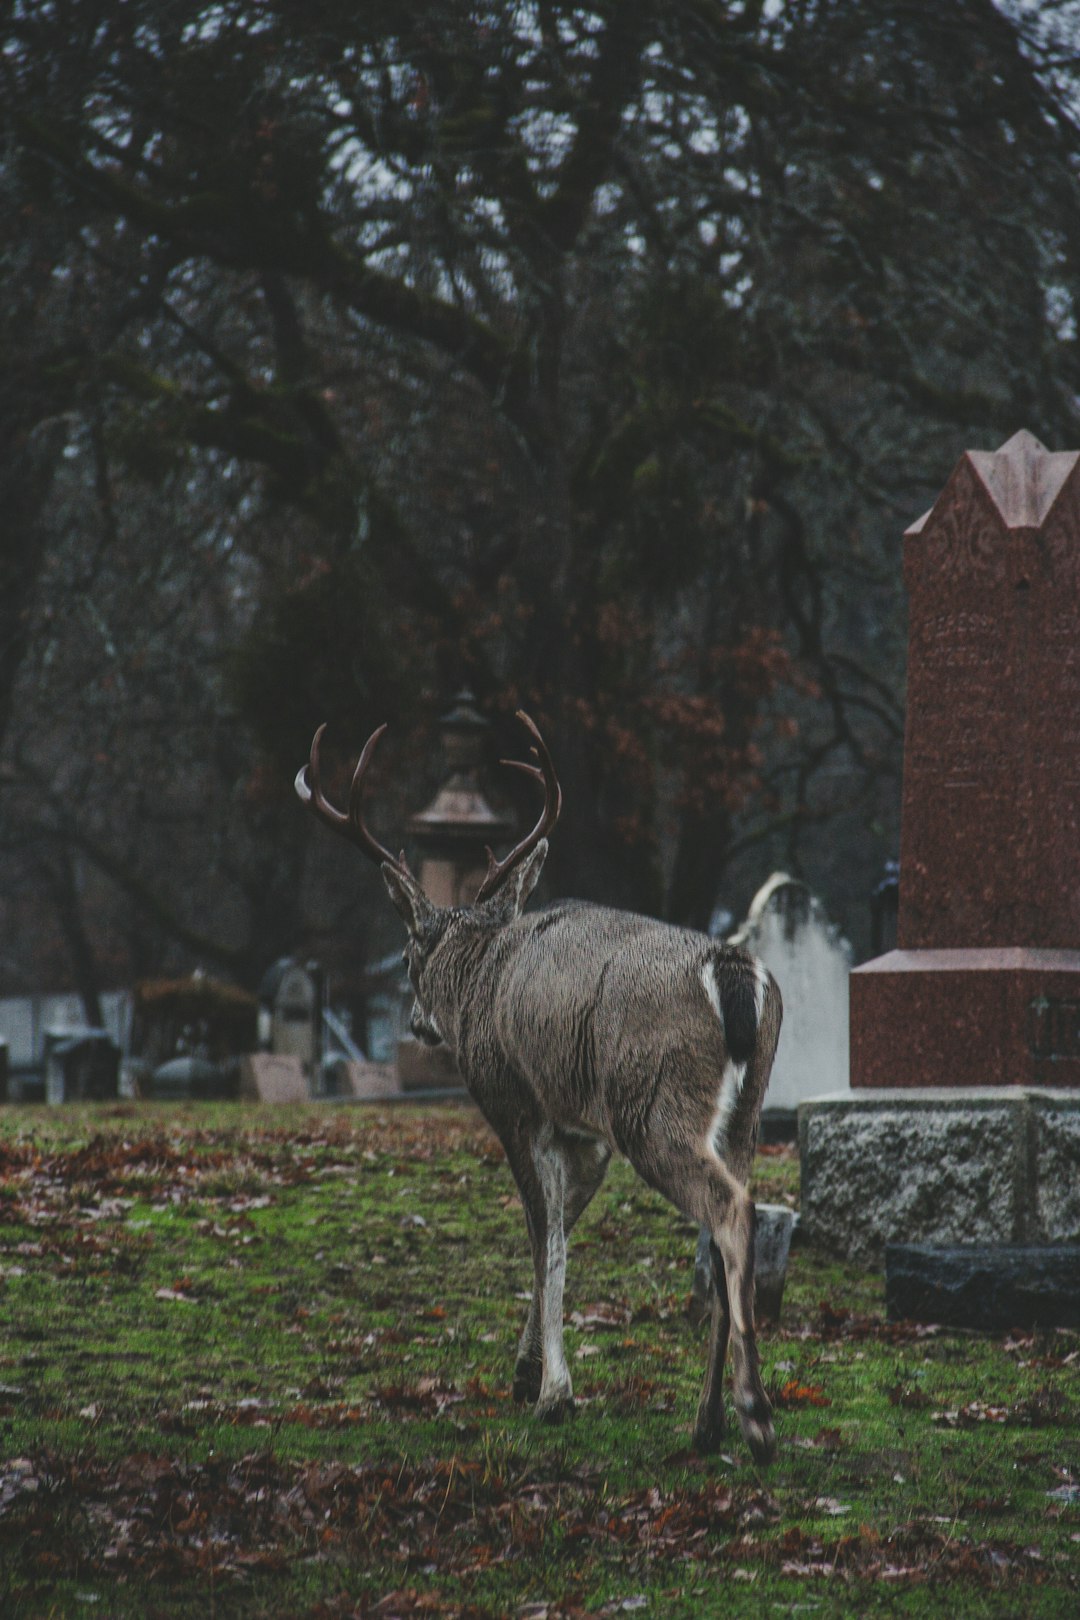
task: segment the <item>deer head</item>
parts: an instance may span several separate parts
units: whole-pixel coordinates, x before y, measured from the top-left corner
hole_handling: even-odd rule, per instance
[[[558,821],[563,797],[550,755],[536,724],[520,709],[516,714],[535,740],[531,751],[538,763],[514,760],[500,762],[536,779],[544,787],[544,806],[536,825],[500,862],[488,848],[488,869],[471,907],[435,907],[409,868],[403,850],[396,860],[368,829],[363,812],[366,777],[377,744],[387,728],[384,723],[366,741],[353,775],[347,811],[340,811],[329,802],[322,791],[319,752],[325,724],[315,732],[308,763],[296,774],[295,789],[302,802],[325,824],[358,847],[379,866],[391,900],[406,925],[408,939],[403,955],[415,997],[410,1024],[414,1036],[427,1044],[437,1044],[445,1038],[446,1015],[440,1015],[438,987],[426,969],[447,935],[467,930],[482,936],[512,921],[520,913],[539,878],[548,847],[547,837]]]

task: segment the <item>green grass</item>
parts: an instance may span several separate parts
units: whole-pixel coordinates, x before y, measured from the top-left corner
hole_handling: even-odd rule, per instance
[[[579,1404],[571,1423],[541,1427],[509,1399],[513,1354],[530,1279],[521,1211],[499,1149],[470,1110],[141,1107],[0,1111],[0,1614],[6,1616],[264,1616],[338,1620],[350,1615],[559,1616],[610,1614],[1065,1616],[1080,1612],[1080,1336],[970,1337],[884,1321],[882,1277],[794,1250],[781,1326],[760,1333],[765,1378],[776,1402],[779,1458],[768,1472],[755,1469],[736,1429],[724,1454],[703,1460],[690,1453],[690,1432],[704,1361],[704,1331],[686,1320],[695,1232],[618,1164],[571,1239],[566,1339]],[[797,1164],[790,1152],[759,1157],[753,1190],[761,1201],[797,1201]]]

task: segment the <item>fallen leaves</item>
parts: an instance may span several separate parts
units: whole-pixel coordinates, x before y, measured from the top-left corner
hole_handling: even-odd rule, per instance
[[[798,1380],[789,1380],[774,1392],[774,1405],[783,1408],[814,1407],[821,1408],[828,1407],[831,1403],[822,1386],[801,1384]]]
[[[192,1462],[140,1452],[112,1460],[44,1454],[16,1458],[0,1467],[0,1543],[25,1577],[41,1579],[61,1568],[78,1569],[81,1579],[138,1575],[153,1582],[205,1577],[212,1566],[217,1585],[243,1584],[254,1572],[277,1573],[298,1559],[339,1562],[353,1571],[377,1567],[391,1548],[397,1563],[461,1580],[499,1564],[512,1564],[557,1532],[566,1551],[609,1548],[627,1569],[722,1560],[749,1580],[764,1566],[796,1579],[885,1580],[899,1585],[964,1580],[986,1585],[1046,1579],[1039,1551],[1001,1539],[980,1541],[957,1533],[957,1526],[910,1522],[885,1536],[864,1525],[835,1539],[794,1524],[776,1533],[782,1509],[769,1493],[712,1479],[670,1491],[654,1486],[612,1497],[603,1481],[580,1471],[545,1479],[523,1468],[506,1475],[465,1456],[423,1465],[287,1460],[261,1450],[231,1461]],[[312,1612],[326,1617],[431,1613],[431,1594],[404,1586],[368,1599],[325,1603]],[[850,1505],[823,1495],[803,1505],[808,1520],[847,1516]],[[609,1612],[621,1612],[632,1599],[615,1600]],[[436,1613],[468,1614],[439,1604]],[[551,1616],[572,1611],[550,1604]],[[426,1391],[436,1401],[445,1391]]]
[[[18,1458],[0,1467],[0,1542],[28,1576],[77,1567],[82,1578],[135,1573],[154,1581],[204,1574],[212,1564],[216,1582],[243,1581],[253,1570],[281,1570],[289,1560],[339,1558],[353,1568],[375,1563],[392,1547],[398,1560],[421,1563],[427,1571],[462,1576],[518,1559],[557,1531],[565,1545],[606,1545],[648,1563],[671,1558],[711,1559],[725,1534],[776,1520],[780,1511],[771,1496],[710,1481],[673,1493],[651,1487],[620,1497],[610,1497],[604,1482],[580,1471],[549,1480],[522,1469],[510,1477],[494,1473],[478,1461],[459,1457],[422,1466],[284,1460],[262,1450],[233,1461],[190,1462],[139,1452],[113,1460],[49,1454]],[[423,1393],[437,1403],[449,1392],[431,1387]],[[423,1612],[419,1599],[401,1612]]]
[[[760,1555],[778,1566],[781,1574],[800,1579],[884,1581],[897,1585],[947,1584],[960,1579],[982,1587],[1021,1582],[1040,1584],[1047,1578],[1039,1550],[1002,1540],[978,1541],[955,1532],[955,1527],[939,1528],[913,1521],[884,1536],[866,1526],[832,1541],[796,1525],[771,1544],[761,1544]]]
[[[898,1344],[935,1337],[942,1331],[938,1325],[903,1321],[893,1322],[878,1316],[860,1315],[825,1298],[818,1306],[818,1320],[814,1336],[826,1342],[871,1340]]]

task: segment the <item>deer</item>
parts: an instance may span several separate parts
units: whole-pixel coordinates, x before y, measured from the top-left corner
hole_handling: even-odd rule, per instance
[[[320,774],[321,725],[294,788],[312,814],[375,861],[408,936],[403,955],[414,999],[409,1026],[418,1041],[451,1049],[469,1093],[502,1145],[523,1206],[533,1266],[532,1294],[514,1365],[512,1396],[533,1405],[536,1418],[556,1423],[573,1410],[573,1389],[564,1347],[563,1304],[568,1236],[601,1185],[613,1154],[621,1154],[647,1185],[663,1194],[689,1221],[708,1230],[713,1292],[705,1375],[694,1427],[695,1451],[715,1452],[727,1433],[722,1380],[730,1340],[734,1405],[744,1438],[757,1465],[772,1462],[776,1448],[771,1406],[762,1382],[754,1324],[755,1209],[747,1189],[760,1115],[780,1032],[783,1005],[777,984],[764,965],[747,951],[657,919],[581,901],[562,901],[527,913],[562,806],[562,792],[548,748],[532,719],[521,709],[516,714],[532,738],[531,759],[501,761],[544,787],[544,805],[534,828],[499,861],[488,848],[487,871],[471,905],[442,907],[432,904],[401,854],[396,858],[374,837],[365,820],[364,799],[371,760],[386,724],[371,734],[359,755],[344,812],[326,800]]]

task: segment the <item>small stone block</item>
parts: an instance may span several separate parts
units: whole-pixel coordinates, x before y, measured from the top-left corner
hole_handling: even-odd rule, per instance
[[[1080,1326],[1080,1245],[1066,1245],[937,1247],[919,1244],[890,1244],[886,1251],[886,1307],[889,1320],[911,1320],[986,1331]]]
[[[240,1075],[240,1097],[267,1103],[284,1103],[307,1102],[311,1095],[309,1082],[301,1060],[296,1056],[267,1053],[246,1054],[241,1060]]]
[[[1067,1245],[1080,1242],[1080,1093],[1075,1088],[1058,1090],[999,1086],[980,1088],[898,1088],[835,1093],[799,1106],[801,1232],[810,1244],[832,1254],[876,1266],[882,1263],[888,1243],[910,1243],[949,1246]]]
[[[794,1212],[786,1206],[760,1203],[756,1208],[755,1272],[755,1319],[779,1323],[794,1222]]]
[[[392,1064],[370,1062],[343,1061],[339,1066],[344,1080],[341,1093],[357,1100],[372,1101],[394,1100],[401,1095],[401,1088]]]
[[[397,1074],[402,1092],[413,1092],[429,1090],[464,1089],[464,1083],[453,1055],[446,1046],[427,1046],[414,1039],[407,1039],[400,1042],[397,1049]]]
[[[754,1276],[755,1280],[755,1321],[779,1323],[789,1254],[795,1221],[794,1212],[784,1205],[757,1204],[756,1212]],[[699,1233],[692,1290],[688,1311],[689,1319],[694,1323],[701,1322],[710,1311],[713,1297],[713,1279],[710,1252],[710,1233],[703,1226]]]

